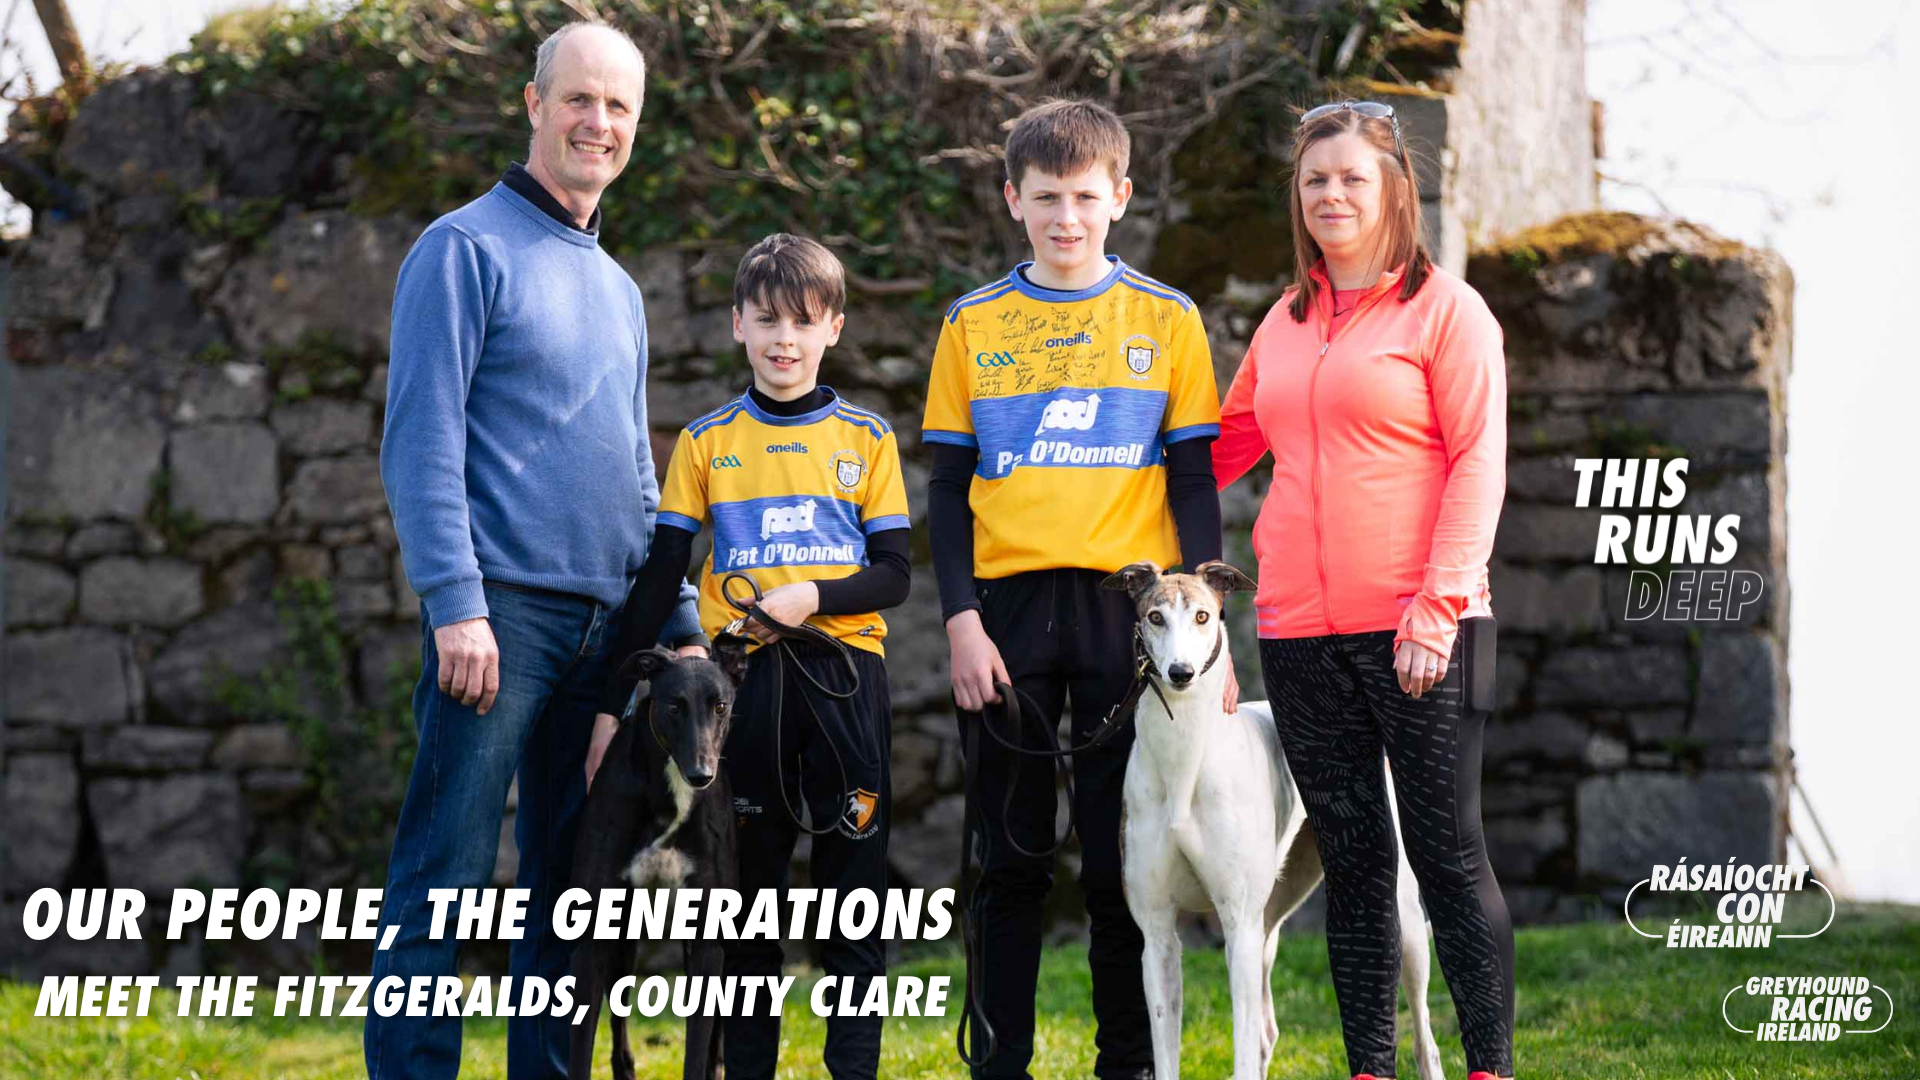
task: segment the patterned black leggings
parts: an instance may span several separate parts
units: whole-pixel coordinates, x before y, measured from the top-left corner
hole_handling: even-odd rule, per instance
[[[1351,1072],[1395,1076],[1395,1024],[1400,941],[1396,903],[1396,844],[1387,801],[1382,751],[1391,763],[1404,840],[1434,932],[1440,964],[1455,1002],[1468,1069],[1511,1077],[1514,1012],[1513,937],[1507,909],[1488,862],[1481,827],[1479,787],[1484,713],[1462,714],[1463,673],[1457,664],[1418,701],[1400,690],[1393,667],[1393,631],[1260,641],[1264,680],[1292,775],[1301,791],[1326,873],[1328,950]]]

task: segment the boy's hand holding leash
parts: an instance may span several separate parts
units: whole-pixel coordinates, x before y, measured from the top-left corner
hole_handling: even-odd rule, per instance
[[[765,593],[759,602],[760,610],[777,622],[798,627],[819,610],[819,590],[814,581],[802,581],[779,586]],[[780,633],[752,618],[745,619],[744,631],[761,644],[770,644],[781,637]]]
[[[999,704],[1002,697],[995,688],[995,683],[1012,684],[998,648],[985,631],[978,611],[969,609],[960,612],[946,622],[951,652],[951,677],[956,704],[962,711],[978,712],[987,704]]]

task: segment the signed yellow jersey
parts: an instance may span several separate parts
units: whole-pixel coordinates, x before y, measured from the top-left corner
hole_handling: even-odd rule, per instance
[[[816,410],[790,418],[769,414],[744,395],[690,423],[679,435],[663,487],[656,522],[698,533],[704,520],[713,523],[713,550],[703,568],[699,605],[701,628],[711,637],[740,615],[722,593],[722,579],[731,571],[746,571],[764,592],[792,582],[845,578],[867,565],[866,536],[910,527],[895,435],[885,419],[836,397]],[[887,626],[877,612],[857,615],[815,615],[808,623],[853,646],[881,655]],[[750,591],[736,583],[733,595],[746,600]]]
[[[1219,435],[1219,409],[1208,343],[1199,313],[1189,298],[1110,257],[1111,270],[1098,284],[1072,293],[1046,289],[1027,280],[1024,263],[1004,278],[961,297],[945,315],[934,359],[924,421],[924,441],[977,448],[978,460],[969,498],[974,520],[974,572],[984,579],[1064,566],[1110,571],[1146,558],[1167,566],[1181,561],[1167,498],[1163,448],[1180,440]]]

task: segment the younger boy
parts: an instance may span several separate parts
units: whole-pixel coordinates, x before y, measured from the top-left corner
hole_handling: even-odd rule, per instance
[[[1218,401],[1205,331],[1190,299],[1104,253],[1105,236],[1130,199],[1128,134],[1113,112],[1091,102],[1053,101],[1023,113],[1007,138],[1005,198],[1012,216],[1024,225],[1036,257],[960,299],[945,313],[934,361],[923,428],[934,455],[929,494],[930,538],[952,656],[952,681],[963,733],[1006,682],[1032,698],[1053,727],[1071,698],[1074,743],[1085,742],[1132,681],[1133,605],[1126,595],[1099,587],[1109,573],[1140,559],[1195,567],[1221,551],[1219,505],[1211,476],[1210,445],[1219,432]],[[978,740],[981,876],[969,909],[983,951],[975,972],[996,1051],[973,1072],[978,1077],[1025,1078],[1033,1050],[1033,1005],[1052,859],[1020,854],[1050,845],[1057,797],[1050,762],[1018,756],[985,737]],[[1082,886],[1092,931],[1089,950],[1099,1078],[1151,1077],[1153,1063],[1141,973],[1142,938],[1122,893],[1119,840],[1122,781],[1132,730],[1074,759]],[[1006,785],[1013,785],[1013,802],[1003,814]]]
[[[888,628],[878,612],[904,602],[909,588],[908,518],[895,435],[885,419],[848,403],[816,381],[823,350],[837,342],[844,321],[845,275],[835,256],[812,240],[776,233],[753,246],[740,262],[734,287],[734,337],[745,345],[753,380],[746,393],[691,423],[679,435],[662,491],[653,547],[628,600],[615,657],[622,659],[656,639],[688,568],[692,542],[704,520],[714,525],[713,551],[704,567],[698,613],[710,637],[740,616],[721,589],[727,573],[744,570],[766,592],[760,606],[775,622],[816,627],[849,647],[860,684],[852,698],[836,700],[808,683],[847,690],[849,673],[837,650],[798,637],[785,643],[793,662],[783,666],[769,645],[780,635],[754,620],[745,625],[754,638],[723,761],[732,788],[739,825],[740,887],[748,907],[761,888],[785,889],[799,826],[792,816],[804,802],[817,833],[812,844],[812,884],[841,892],[865,887],[884,897],[890,817],[890,706],[882,643]],[[755,1014],[725,1020],[727,1075],[738,1080],[772,1080],[778,1055],[780,1022],[761,1001]],[[823,1063],[835,1080],[872,1080],[877,1074],[882,1018],[829,1017]],[[836,933],[821,949],[826,974],[855,979],[854,1000],[861,1000],[869,979],[884,976],[884,944],[875,936],[849,941]],[[726,976],[779,976],[784,955],[779,941],[726,941]],[[615,677],[603,698],[588,762],[590,780],[635,683]]]

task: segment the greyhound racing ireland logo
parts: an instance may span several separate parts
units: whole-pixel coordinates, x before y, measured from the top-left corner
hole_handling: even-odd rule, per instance
[[[1101,395],[1094,394],[1080,401],[1063,398],[1049,402],[1046,406],[1034,434],[1038,435],[1050,430],[1089,430],[1095,425]]]
[[[1140,380],[1145,379],[1159,351],[1159,346],[1153,339],[1145,335],[1136,334],[1128,337],[1122,343],[1125,359],[1133,378]]]
[[[835,453],[829,461],[835,481],[842,490],[850,493],[855,492],[866,469],[866,464],[861,456],[852,451],[844,450]]]
[[[878,793],[862,788],[857,788],[848,795],[847,807],[839,824],[840,832],[852,839],[864,839],[874,834],[879,827],[878,814]]]

